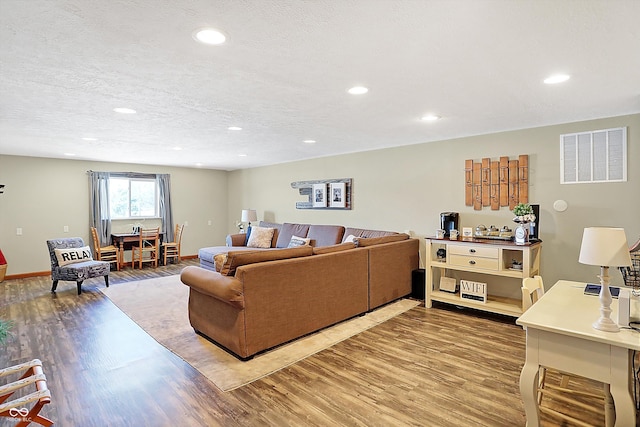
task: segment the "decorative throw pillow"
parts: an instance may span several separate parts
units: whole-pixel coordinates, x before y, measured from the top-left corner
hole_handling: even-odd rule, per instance
[[[344,243],[349,242],[356,242],[354,241],[358,238],[357,237],[351,234],[344,238],[343,244]]]
[[[250,236],[246,246],[254,248],[270,248],[271,246],[274,230],[274,228],[257,227],[252,227]]]
[[[220,254],[216,254],[214,257],[214,261],[215,271],[220,272],[227,258],[227,253],[222,253]]]
[[[293,235],[288,245],[288,248],[296,247],[301,246],[306,246],[310,245],[310,240],[309,238],[305,238]]]
[[[76,248],[53,249],[57,260],[60,267],[65,266],[69,264],[81,262],[89,261],[93,260],[91,250],[89,246],[82,247]]]

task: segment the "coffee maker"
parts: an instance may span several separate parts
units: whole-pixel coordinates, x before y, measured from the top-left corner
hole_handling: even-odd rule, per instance
[[[449,237],[450,233],[450,230],[458,230],[458,224],[459,216],[457,212],[444,212],[440,214],[440,228],[445,231],[445,237]]]

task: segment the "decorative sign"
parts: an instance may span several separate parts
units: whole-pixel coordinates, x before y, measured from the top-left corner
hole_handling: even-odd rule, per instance
[[[488,302],[487,301],[487,285],[486,283],[470,281],[466,280],[460,280],[460,297],[463,299],[472,300],[484,303]]]
[[[498,162],[484,157],[480,163],[469,160],[465,160],[465,206],[474,206],[474,210],[480,210],[484,207],[490,206],[492,210],[499,210],[501,206],[508,206],[512,210],[519,203],[528,203],[528,155],[520,155],[517,160],[511,160],[505,156],[500,157]]]
[[[291,182],[292,188],[299,189],[300,194],[308,197],[308,201],[296,202],[296,209],[315,209],[350,210],[352,205],[352,178],[346,178],[342,179],[333,179]]]

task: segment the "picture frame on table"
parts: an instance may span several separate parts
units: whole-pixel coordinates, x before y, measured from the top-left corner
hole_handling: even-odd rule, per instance
[[[320,183],[318,184],[313,184],[312,190],[313,192],[313,202],[312,207],[327,207],[327,185],[324,183]]]
[[[334,183],[330,183],[330,191],[329,193],[330,207],[335,208],[346,208],[346,182],[336,182]]]

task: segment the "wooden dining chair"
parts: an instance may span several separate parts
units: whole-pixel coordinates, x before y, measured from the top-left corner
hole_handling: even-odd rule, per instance
[[[141,229],[139,235],[138,244],[133,246],[132,247],[132,266],[134,269],[137,262],[139,267],[141,270],[144,262],[152,262],[157,268],[160,245],[159,244],[160,236],[159,227],[149,229]]]
[[[104,261],[116,264],[117,271],[120,271],[120,261],[119,248],[113,245],[105,246],[101,246],[100,240],[98,236],[97,230],[95,227],[91,227],[91,231],[94,245],[94,252],[97,260]]]
[[[163,242],[161,246],[163,250],[163,264],[167,266],[167,259],[176,259],[178,264],[181,260],[181,242],[182,234],[184,229],[184,225],[176,224],[175,229],[173,242]]]
[[[546,406],[541,406],[544,395],[564,404],[573,405],[579,409],[604,413],[606,427],[612,426],[615,419],[613,408],[613,403],[608,384],[603,384],[603,391],[599,393],[593,393],[577,388],[572,388],[570,384],[572,380],[576,381],[579,377],[549,369],[541,366],[539,371],[538,388],[538,404],[541,412],[560,418],[580,426],[590,426],[581,420]],[[522,304],[523,312],[528,309],[544,295],[544,284],[541,276],[536,276],[523,279],[522,288]],[[556,385],[547,380],[550,372],[556,377],[560,377]],[[599,403],[599,407],[584,402],[584,398],[593,399]]]

